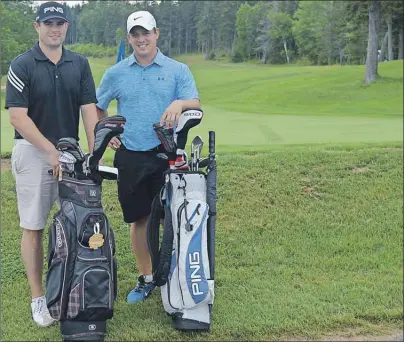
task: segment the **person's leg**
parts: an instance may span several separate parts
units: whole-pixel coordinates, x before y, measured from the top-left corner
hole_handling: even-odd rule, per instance
[[[43,235],[42,231],[44,228],[51,209],[57,197],[57,182],[47,172],[50,167],[48,163],[46,155],[31,145],[18,143],[14,148],[12,161],[13,173],[16,183],[16,188],[18,209],[20,220],[20,225],[23,229],[21,241],[21,254],[31,291],[32,299],[31,307],[34,321],[41,326],[45,326],[50,325],[54,321],[50,316],[46,306],[42,283],[44,257],[43,246]]]
[[[148,217],[142,217],[135,222],[130,224],[130,234],[133,252],[135,256],[138,269],[140,274],[145,276],[152,274],[152,268],[150,255],[147,243],[147,227]]]
[[[32,298],[35,298],[43,296],[42,279],[44,258],[43,249],[42,234],[42,230],[36,230],[24,229],[23,232],[21,242],[21,250],[22,260],[25,267],[26,272],[31,291]]]
[[[152,197],[151,196],[154,189],[152,182],[152,175],[156,169],[155,158],[151,152],[136,152],[121,150],[116,153],[114,164],[119,170],[118,195],[122,210],[125,222],[130,223],[130,235],[132,248],[140,275],[135,288],[129,293],[127,299],[128,303],[133,303],[138,302],[147,298],[154,286],[152,283],[152,265],[147,243],[147,223],[151,208]]]
[[[168,167],[168,162],[157,157],[155,153],[151,152],[146,152],[144,155],[143,166],[146,170],[144,179],[138,185],[138,202],[142,202],[141,210],[137,214],[136,221],[131,224],[131,235],[132,247],[137,260],[138,269],[140,274],[145,276],[152,275],[152,267],[150,255],[147,242],[147,225],[151,209],[151,205],[154,198],[160,191],[164,183],[164,173]]]

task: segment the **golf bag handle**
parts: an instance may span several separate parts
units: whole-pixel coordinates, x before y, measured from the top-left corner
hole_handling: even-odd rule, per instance
[[[215,153],[215,131],[209,131],[209,154],[214,155]]]

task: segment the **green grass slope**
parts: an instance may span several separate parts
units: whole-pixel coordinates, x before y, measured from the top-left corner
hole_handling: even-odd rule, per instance
[[[268,153],[239,153],[224,155],[218,161],[218,210],[216,240],[216,282],[211,334],[183,334],[171,328],[170,319],[163,310],[159,291],[155,291],[148,301],[137,305],[127,305],[125,301],[127,293],[134,286],[137,272],[129,241],[129,228],[123,222],[116,193],[116,183],[104,182],[103,197],[107,215],[115,233],[118,265],[118,297],[113,320],[108,322],[108,341],[164,341],[224,340],[228,341],[319,339],[326,334],[350,328],[359,333],[373,334],[380,333],[377,327],[402,328],[403,311],[402,166],[402,149],[381,147],[353,149],[314,147],[289,147],[273,150]],[[2,192],[1,203],[2,228],[1,233],[2,266],[1,270],[2,288],[1,298],[2,340],[12,341],[33,340],[60,340],[58,325],[47,329],[37,328],[31,320],[29,306],[29,290],[20,256],[20,235],[15,198],[15,190],[10,171],[2,172],[1,183]]]

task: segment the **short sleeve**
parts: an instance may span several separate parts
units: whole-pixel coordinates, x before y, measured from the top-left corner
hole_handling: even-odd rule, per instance
[[[83,105],[97,102],[95,87],[95,85],[90,66],[88,61],[85,57],[82,73],[81,84],[81,92],[80,105]]]
[[[115,95],[114,95],[112,78],[110,73],[108,69],[104,74],[100,83],[99,87],[98,87],[96,92],[97,102],[97,107],[101,109],[102,110],[106,110],[108,107],[111,101],[115,99]]]
[[[28,108],[29,104],[29,75],[26,67],[17,61],[15,59],[10,66],[7,74],[6,93],[5,108],[8,109],[11,107],[17,107]]]
[[[196,86],[194,78],[188,66],[187,66],[183,64],[181,66],[181,71],[178,80],[176,92],[176,98],[180,100],[197,99],[199,99],[199,95]]]

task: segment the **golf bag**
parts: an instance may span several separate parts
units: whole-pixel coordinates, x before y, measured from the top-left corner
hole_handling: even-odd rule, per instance
[[[75,140],[70,138],[64,138],[58,141],[57,149],[62,152],[59,159],[61,176],[58,183],[59,191],[60,209],[56,212],[49,230],[49,240],[47,260],[48,266],[46,281],[46,296],[47,306],[52,317],[60,322],[61,333],[64,340],[103,340],[106,330],[106,320],[113,317],[114,302],[117,295],[117,264],[115,258],[115,244],[113,231],[104,212],[101,200],[102,190],[101,185],[103,179],[117,179],[117,174],[110,168],[97,165],[110,139],[123,131],[123,125],[125,121],[122,117],[115,116],[106,118],[98,123],[95,129],[95,145],[93,153],[84,155]]]
[[[211,314],[214,298],[215,221],[216,215],[216,179],[217,175],[215,153],[215,135],[212,130],[209,134],[209,157],[199,162],[199,154],[196,162],[193,152],[187,169],[176,169],[172,167],[165,172],[165,183],[160,193],[153,199],[151,215],[148,224],[148,245],[152,261],[154,283],[161,288],[161,295],[164,309],[172,318],[172,325],[175,329],[187,331],[195,330],[200,331],[209,331],[211,323]],[[163,218],[163,232],[160,247],[160,223]],[[181,127],[193,127],[196,123]],[[206,172],[199,168],[206,167]]]

